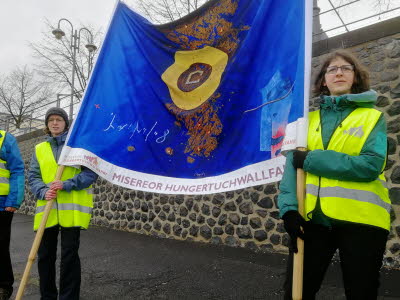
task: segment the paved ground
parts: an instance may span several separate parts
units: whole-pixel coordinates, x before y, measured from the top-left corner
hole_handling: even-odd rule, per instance
[[[286,256],[281,254],[255,254],[247,250],[190,242],[184,242],[157,238],[92,226],[88,231],[82,232],[81,240],[82,282],[81,300],[116,299],[120,300],[133,299],[282,299],[282,292],[281,288],[285,272]],[[32,232],[32,217],[18,214],[14,217],[11,250],[17,286],[22,275],[34,236]],[[340,280],[340,270],[337,265],[332,265],[317,299],[345,299]],[[382,270],[382,285],[379,299],[391,300],[400,298],[400,270],[392,271]],[[28,300],[39,299],[38,278],[36,264],[33,268],[24,298]]]

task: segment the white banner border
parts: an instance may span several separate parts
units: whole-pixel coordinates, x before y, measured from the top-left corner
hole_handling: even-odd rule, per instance
[[[284,170],[285,157],[281,156],[265,161],[250,165],[234,171],[216,176],[192,179],[176,178],[156,175],[139,172],[120,167],[112,164],[104,160],[87,150],[80,148],[72,148],[68,146],[64,146],[63,152],[60,158],[59,164],[69,166],[83,165],[89,168],[107,181],[120,186],[136,190],[164,194],[175,194],[198,195],[210,194],[226,192],[269,183],[280,181]]]

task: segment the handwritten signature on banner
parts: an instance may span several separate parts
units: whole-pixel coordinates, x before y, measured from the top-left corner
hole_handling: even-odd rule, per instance
[[[111,113],[112,118],[107,127],[102,131],[124,131],[130,133],[129,139],[132,139],[136,135],[144,136],[146,141],[154,141],[159,144],[165,142],[166,139],[170,132],[169,129],[165,129],[161,134],[158,130],[157,132],[158,122],[156,121],[150,126],[145,127],[140,125],[138,121],[129,123],[122,122],[118,122],[118,118],[116,114]]]

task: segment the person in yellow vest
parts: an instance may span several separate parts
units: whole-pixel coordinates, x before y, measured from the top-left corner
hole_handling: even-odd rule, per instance
[[[285,299],[291,299],[293,252],[297,252],[297,237],[303,238],[305,245],[304,251],[303,300],[314,299],[319,290],[325,274],[334,254],[338,249],[345,291],[347,299],[376,299],[379,285],[379,275],[390,227],[390,217],[391,205],[384,173],[387,153],[387,140],[386,123],[382,113],[373,108],[377,98],[377,92],[370,90],[368,73],[350,53],[343,51],[336,51],[326,58],[316,78],[314,88],[320,96],[320,109],[309,114],[308,143],[308,152],[294,151],[288,153],[284,175],[280,185],[278,204],[285,228],[290,237],[288,270],[284,287],[285,291]],[[300,215],[297,210],[296,183],[296,168],[302,168],[306,173],[306,194],[304,215]]]
[[[6,300],[10,298],[13,291],[14,278],[10,255],[10,248],[11,226],[14,213],[20,206],[24,198],[24,163],[21,157],[17,142],[14,136],[0,129],[0,300]]]
[[[66,139],[69,123],[68,116],[62,108],[52,108],[47,111],[45,118],[46,131],[49,135],[46,141],[36,145],[31,162],[28,179],[31,190],[37,199],[36,211],[34,221],[34,230],[38,230],[47,200],[55,199],[38,252],[38,268],[40,280],[40,287],[41,299],[51,299],[70,300],[79,299],[81,278],[81,268],[78,252],[80,241],[80,229],[88,229],[93,206],[93,198],[91,186],[97,178],[96,174],[84,166],[79,169],[71,167],[65,167],[61,180],[54,181],[57,168],[57,162]],[[57,253],[57,243],[59,231],[61,234],[61,254],[59,292],[56,285],[56,269],[55,265]]]

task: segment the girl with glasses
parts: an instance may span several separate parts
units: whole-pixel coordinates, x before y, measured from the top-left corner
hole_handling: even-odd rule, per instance
[[[379,285],[379,275],[390,227],[390,213],[391,207],[384,172],[387,149],[386,123],[382,113],[373,108],[377,98],[377,93],[369,88],[369,75],[352,55],[344,51],[336,51],[327,57],[315,79],[314,90],[320,97],[320,109],[309,114],[308,151],[293,151],[288,153],[284,176],[281,182],[278,203],[285,228],[290,237],[288,270],[285,285],[285,299],[291,299],[293,252],[297,252],[297,237],[304,239],[304,255],[303,300],[315,299],[333,255],[338,251],[342,272],[345,291],[347,299],[376,299]],[[296,183],[296,168],[302,168],[306,173],[306,194],[304,215],[300,215],[297,210]]]

